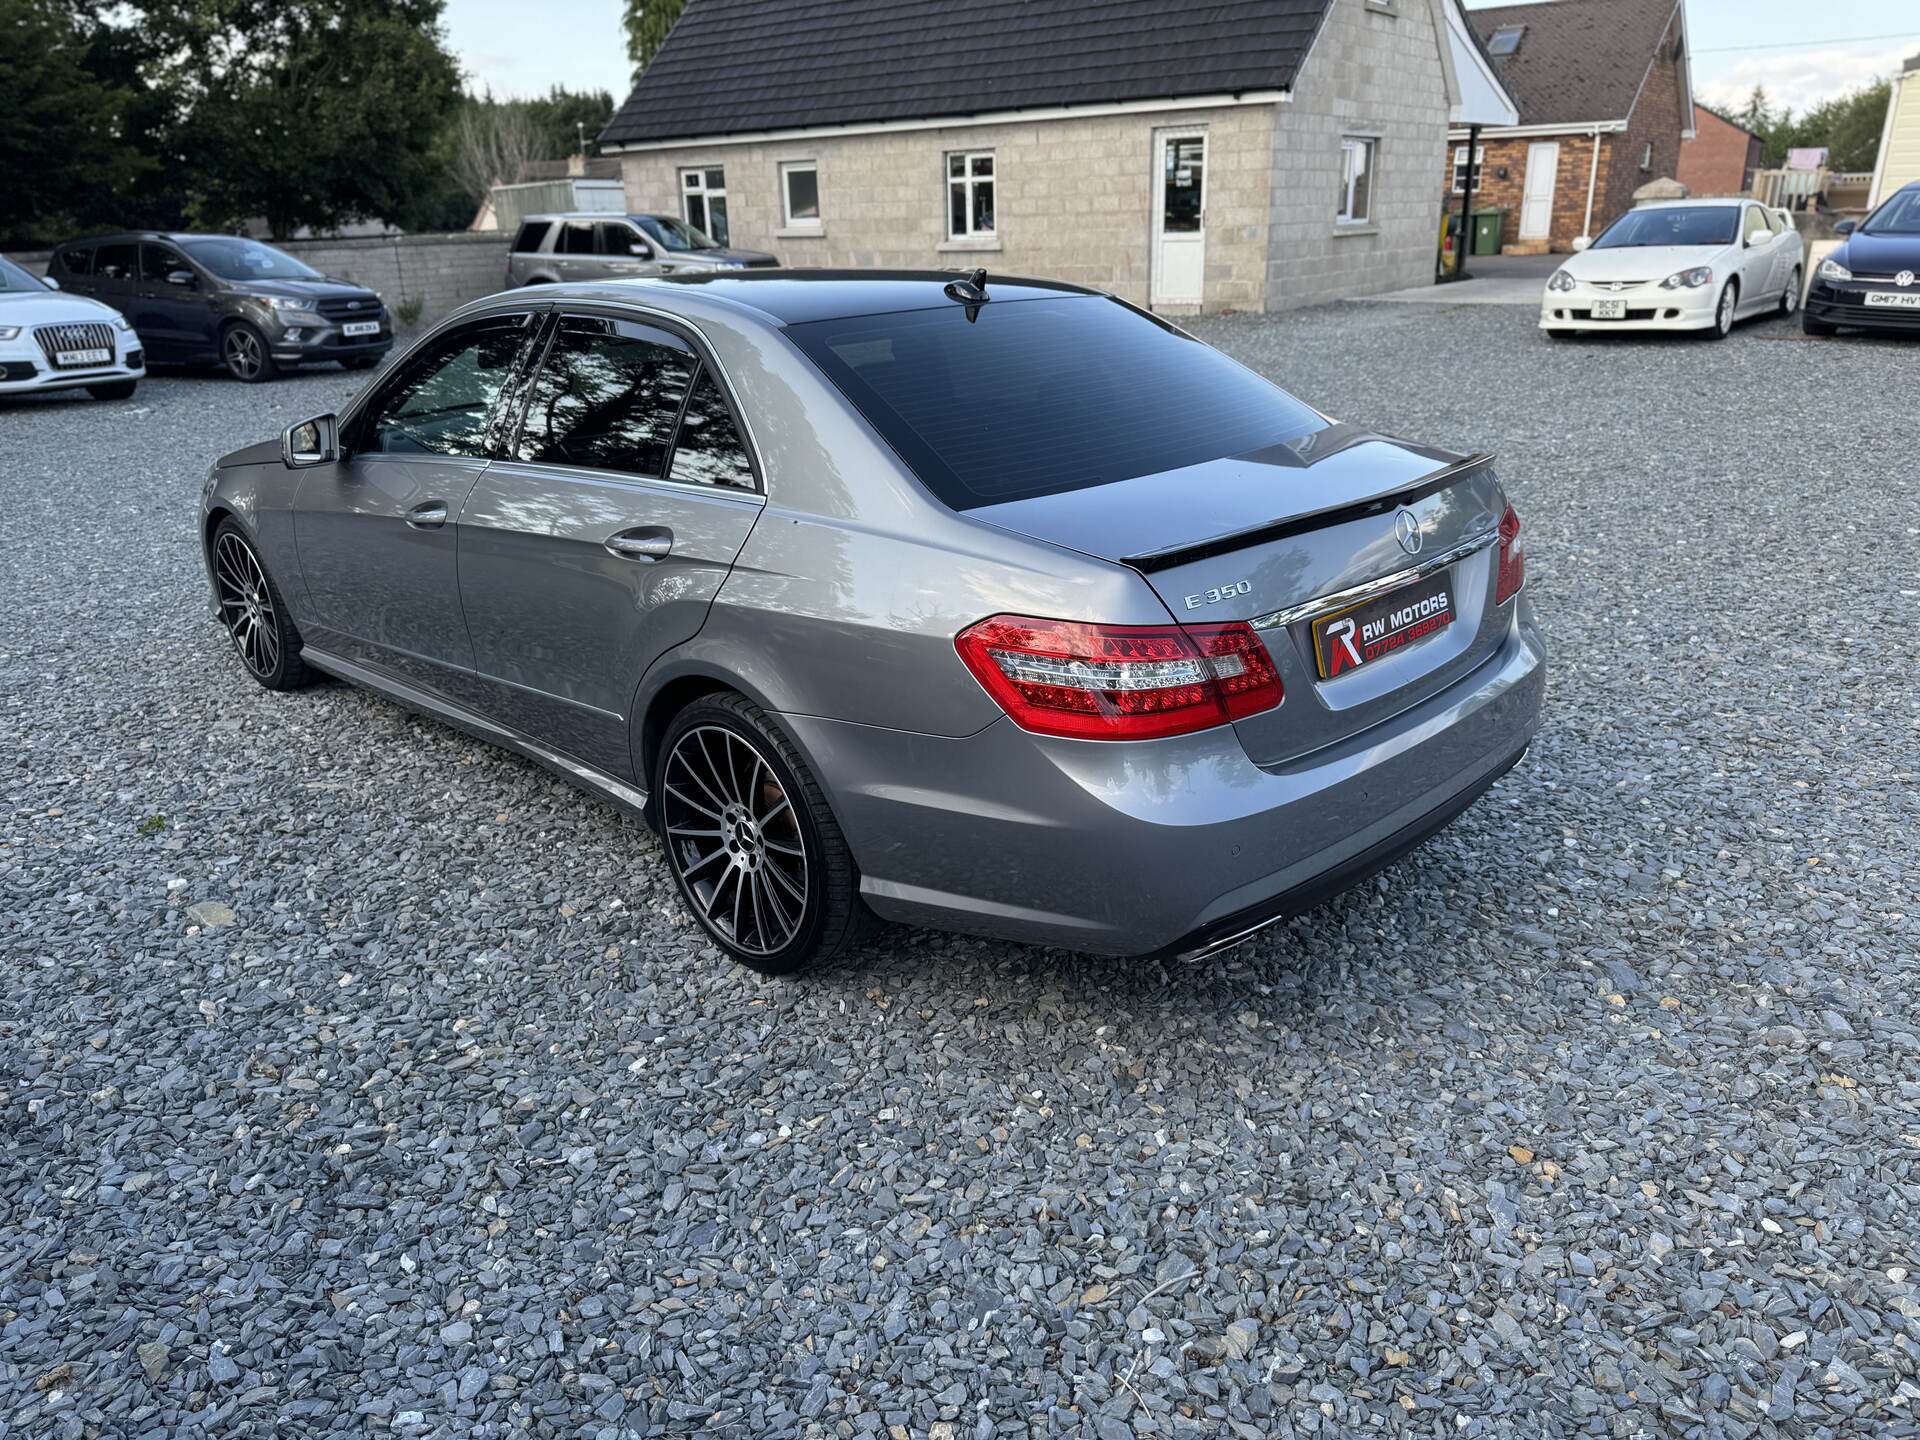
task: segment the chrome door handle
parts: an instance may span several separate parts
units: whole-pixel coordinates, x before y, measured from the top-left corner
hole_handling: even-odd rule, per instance
[[[441,527],[446,522],[448,515],[448,507],[444,501],[429,501],[413,507],[407,514],[406,523],[411,527],[418,529],[433,529]]]
[[[605,548],[612,554],[621,558],[652,561],[665,558],[672,552],[673,534],[667,527],[650,526],[638,528],[613,535],[605,541]]]

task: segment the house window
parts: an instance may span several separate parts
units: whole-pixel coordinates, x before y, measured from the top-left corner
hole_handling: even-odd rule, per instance
[[[1468,176],[1467,155],[1468,147],[1464,145],[1454,146],[1452,165],[1452,194],[1465,195]],[[1474,147],[1473,157],[1474,185],[1476,190],[1480,188],[1480,180],[1484,170],[1485,158],[1485,145]]]
[[[1342,162],[1341,187],[1337,222],[1343,224],[1365,224],[1371,220],[1371,200],[1377,145],[1375,140],[1348,136],[1342,142]]]
[[[948,225],[949,238],[956,240],[991,237],[995,234],[995,158],[992,151],[979,152],[952,152],[947,155]]]
[[[1645,144],[1640,162],[1640,170],[1645,171],[1651,171],[1653,159],[1653,145],[1650,141]]]
[[[783,205],[784,227],[789,230],[819,230],[821,226],[817,169],[816,161],[786,161],[779,166]]]
[[[1525,29],[1525,25],[1504,25],[1496,28],[1488,41],[1487,50],[1491,56],[1500,57],[1513,55],[1519,49]]]
[[[729,243],[726,185],[724,169],[719,167],[682,170],[683,214],[687,223],[707,234],[717,243],[723,246]]]

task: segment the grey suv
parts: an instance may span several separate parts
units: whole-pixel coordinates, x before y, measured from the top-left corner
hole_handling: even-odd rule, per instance
[[[142,341],[149,362],[184,364],[218,362],[241,381],[252,383],[272,379],[281,367],[332,360],[351,370],[373,367],[392,349],[393,325],[379,295],[363,286],[328,277],[275,247],[240,236],[137,233],[104,236],[59,246],[47,272],[63,290],[103,302],[127,316]]]
[[[529,216],[521,222],[509,259],[506,278],[508,289],[525,285],[779,266],[774,255],[723,246],[700,230],[673,216],[644,214],[628,215],[570,213]]]
[[[1336,423],[1188,334],[1119,300],[1063,283],[947,274],[776,270],[518,290],[474,303],[439,325],[347,407],[220,460],[206,478],[201,517],[210,607],[254,680],[287,691],[324,672],[383,693],[528,755],[647,818],[690,913],[730,955],[772,972],[835,953],[868,910],[885,918],[1108,954],[1207,954],[1374,873],[1449,822],[1519,759],[1539,723],[1546,667],[1516,515],[1490,462]],[[1520,870],[1524,860],[1480,844],[1387,880],[1408,907],[1438,907],[1462,863]]]

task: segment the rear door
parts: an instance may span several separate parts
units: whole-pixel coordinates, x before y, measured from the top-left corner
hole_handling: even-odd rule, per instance
[[[729,394],[686,336],[613,312],[582,308],[559,314],[505,459],[487,468],[459,513],[459,585],[487,708],[510,726],[617,777],[632,779],[631,708],[641,675],[658,655],[695,635],[761,509],[762,498]]]
[[[603,272],[597,254],[597,241],[593,222],[571,221],[558,222],[553,248],[553,263],[555,271],[562,281],[586,280],[596,278]]]
[[[439,694],[471,703],[473,654],[460,604],[455,519],[498,446],[498,426],[517,366],[528,360],[538,311],[531,308],[472,321],[440,333],[400,362],[346,427],[344,459],[304,471],[295,498],[295,530],[303,578],[317,619],[315,644],[384,668]]]

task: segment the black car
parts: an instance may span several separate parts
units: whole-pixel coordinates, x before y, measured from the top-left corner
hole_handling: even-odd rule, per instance
[[[1832,335],[1841,327],[1920,335],[1920,181],[1899,189],[1860,224],[1843,220],[1837,228],[1844,242],[1818,266],[1803,314],[1803,329],[1810,335]]]
[[[272,379],[279,367],[334,360],[351,369],[373,367],[389,352],[394,340],[391,319],[379,296],[367,288],[327,277],[271,245],[235,236],[140,233],[98,237],[62,245],[55,251],[48,272],[62,289],[104,302],[129,317],[152,362],[185,364],[218,362],[242,382]]]

